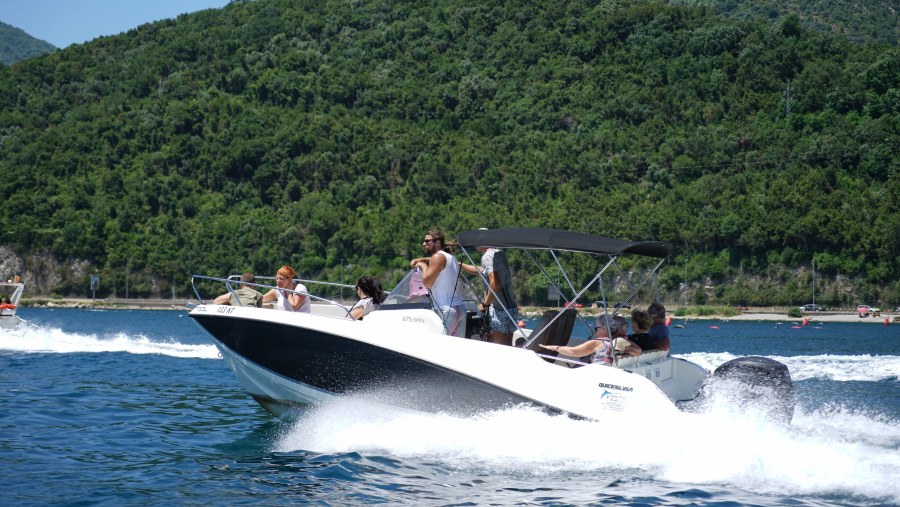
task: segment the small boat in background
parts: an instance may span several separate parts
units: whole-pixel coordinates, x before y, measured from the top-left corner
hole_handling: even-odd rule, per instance
[[[20,323],[24,321],[16,315],[17,308],[20,300],[24,292],[25,285],[18,281],[18,277],[13,281],[0,281],[0,327],[5,328],[15,327]]]

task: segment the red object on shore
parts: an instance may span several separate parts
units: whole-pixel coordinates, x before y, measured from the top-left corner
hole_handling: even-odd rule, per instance
[[[889,325],[889,320],[890,319],[886,318],[884,320],[884,325],[887,326]]]
[[[802,324],[803,326],[807,326],[808,324],[808,317],[804,317],[802,320]]]
[[[665,325],[668,327],[671,326],[672,321],[672,317],[671,316],[667,316],[665,321]]]

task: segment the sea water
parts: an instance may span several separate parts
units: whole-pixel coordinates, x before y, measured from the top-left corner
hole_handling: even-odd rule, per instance
[[[0,504],[5,505],[351,505],[364,504],[437,505],[528,504],[551,505],[900,505],[900,325],[830,323],[805,326],[774,322],[674,321],[672,353],[711,368],[742,355],[763,355],[786,363],[796,384],[797,406],[792,425],[786,428],[722,405],[707,412],[637,423],[581,421],[526,408],[498,410],[470,418],[410,413],[350,397],[309,409],[295,421],[279,421],[263,410],[244,392],[208,338],[184,311],[23,309],[18,313],[31,324],[0,332]]]

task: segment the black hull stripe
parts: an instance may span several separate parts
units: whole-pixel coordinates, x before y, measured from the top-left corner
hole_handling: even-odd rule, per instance
[[[269,322],[202,314],[192,316],[211,336],[236,354],[285,378],[338,395],[365,394],[382,403],[427,412],[467,415],[522,404],[534,405],[555,413],[561,411],[475,378],[378,346],[315,330]]]

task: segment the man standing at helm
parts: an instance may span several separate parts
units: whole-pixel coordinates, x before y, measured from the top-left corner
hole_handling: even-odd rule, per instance
[[[456,290],[456,285],[460,267],[458,260],[452,254],[452,246],[447,244],[443,232],[436,228],[427,232],[422,243],[422,247],[427,257],[413,259],[410,263],[411,268],[421,270],[423,283],[430,291],[435,303],[439,308],[443,316],[445,330],[447,334],[461,337],[465,337],[465,322],[466,312],[463,300]]]
[[[483,276],[488,285],[484,300],[479,306],[479,310],[487,314],[490,319],[491,339],[493,343],[508,345],[513,345],[512,335],[518,328],[516,321],[518,317],[518,308],[513,294],[511,280],[511,272],[506,255],[503,251],[493,248],[478,246],[476,250],[482,254],[481,268],[463,263],[460,269],[473,274]],[[489,230],[483,227],[479,230]]]

